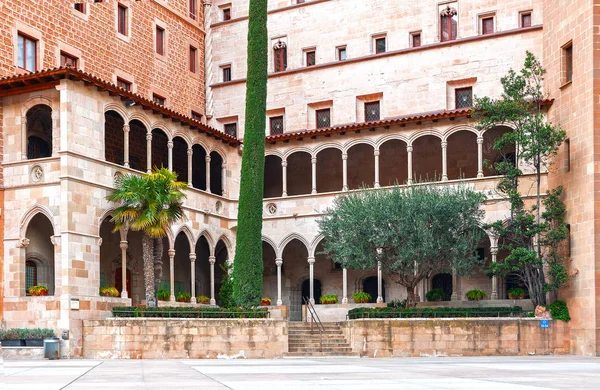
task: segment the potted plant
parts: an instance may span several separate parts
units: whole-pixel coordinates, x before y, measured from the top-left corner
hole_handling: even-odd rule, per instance
[[[106,297],[119,297],[120,294],[116,288],[111,286],[104,286],[100,288],[100,295]]]
[[[210,302],[210,298],[207,296],[201,295],[196,297],[196,302],[198,303],[205,304],[209,304]],[[265,299],[264,297],[263,300]],[[266,299],[268,299],[267,297]]]
[[[469,290],[466,294],[467,299],[470,301],[477,301],[485,299],[488,295],[483,291],[478,289]]]
[[[270,306],[272,302],[272,300],[271,299],[267,297],[263,297],[261,300],[260,306]]]
[[[444,300],[445,296],[446,296],[442,288],[435,288],[430,290],[426,293],[426,299],[431,302],[436,301],[440,301]]]
[[[510,288],[508,291],[508,295],[509,299],[522,299],[525,297],[526,293],[526,291],[522,288],[517,287],[513,288]]]
[[[338,303],[338,298],[336,294],[331,294],[329,295],[321,296],[320,301],[321,304],[334,304]]]
[[[28,290],[29,294],[33,296],[47,296],[48,294],[48,287],[46,286],[41,285],[37,285],[35,286],[31,286]]]
[[[35,329],[24,329],[21,336],[25,341],[25,345],[29,347],[43,347],[43,338],[51,338],[55,337],[54,331],[50,329],[33,328]]]
[[[166,289],[159,289],[157,293],[157,298],[162,301],[169,301],[170,297],[170,291]]]
[[[187,292],[178,292],[176,295],[176,301],[179,302],[190,302],[191,298],[191,294]]]
[[[25,342],[22,338],[20,332],[16,329],[9,329],[7,330],[0,330],[0,335],[1,345],[4,347],[16,347],[25,346]]]
[[[355,303],[368,303],[371,301],[372,297],[369,293],[363,292],[358,292],[354,294],[353,295],[353,299]]]

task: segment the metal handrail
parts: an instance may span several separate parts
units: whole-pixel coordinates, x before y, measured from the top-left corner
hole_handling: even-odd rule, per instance
[[[307,309],[311,316],[311,334],[313,331],[313,324],[317,322],[319,330],[320,336],[320,352],[323,352],[323,334],[325,330],[325,329],[311,301],[305,297],[303,297],[303,300],[307,308]],[[307,321],[308,319],[308,312],[307,314]]]

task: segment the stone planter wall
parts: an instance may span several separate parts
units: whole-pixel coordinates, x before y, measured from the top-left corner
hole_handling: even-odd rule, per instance
[[[561,321],[551,321],[548,329],[540,328],[540,321],[536,319],[518,319],[512,318],[490,319],[366,319],[347,321],[342,323],[346,338],[350,343],[354,352],[360,352],[362,356],[377,357],[460,356],[517,355],[558,355],[570,353],[570,332],[568,323]]]
[[[2,347],[2,358],[8,360],[22,360],[43,359],[43,347]]]
[[[267,319],[241,319],[231,320],[209,319],[205,320],[193,319],[131,318],[87,321],[83,321],[83,358],[95,359],[171,359],[234,358],[238,357],[255,358],[278,358],[288,351],[287,321]]]

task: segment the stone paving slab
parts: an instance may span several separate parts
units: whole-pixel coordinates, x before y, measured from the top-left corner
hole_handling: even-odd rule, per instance
[[[212,390],[231,389],[235,390],[274,389],[313,389],[354,390],[377,389],[481,389],[485,390],[600,389],[600,358],[568,357],[536,357],[407,358],[370,359],[342,358],[329,358],[254,360],[74,360],[44,361],[4,360],[1,368],[4,381],[4,390],[39,389],[207,389]]]

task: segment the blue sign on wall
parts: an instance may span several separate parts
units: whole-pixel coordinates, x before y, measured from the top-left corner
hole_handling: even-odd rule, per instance
[[[540,320],[540,328],[549,328],[549,320]]]

